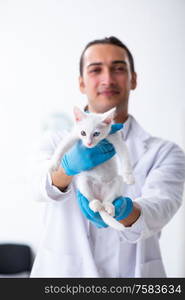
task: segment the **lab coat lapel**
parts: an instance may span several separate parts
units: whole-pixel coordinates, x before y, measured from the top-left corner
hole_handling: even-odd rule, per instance
[[[133,168],[135,168],[138,162],[142,156],[143,156],[147,149],[147,140],[150,136],[147,132],[142,129],[142,128],[132,116],[131,115],[131,120],[130,127],[126,141],[129,151],[129,155],[132,167]]]

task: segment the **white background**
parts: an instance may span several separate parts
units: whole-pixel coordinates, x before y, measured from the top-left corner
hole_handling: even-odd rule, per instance
[[[35,202],[29,190],[29,178],[30,158],[42,135],[44,122],[52,113],[59,112],[70,113],[74,104],[85,105],[85,97],[78,91],[78,64],[80,55],[85,45],[91,40],[107,36],[114,35],[121,39],[130,49],[135,59],[136,70],[138,74],[138,88],[131,93],[130,104],[130,111],[144,128],[152,134],[175,142],[185,149],[185,86],[184,82],[185,62],[184,56],[185,50],[185,1],[181,0],[79,0],[15,0],[0,0],[0,139],[1,143],[0,152],[0,186],[1,190],[0,203],[0,242],[22,242],[30,244],[36,252],[40,238],[44,206]],[[161,240],[162,253],[168,276],[173,277],[185,277],[185,261],[184,257],[185,245],[185,206],[183,206],[164,229]]]

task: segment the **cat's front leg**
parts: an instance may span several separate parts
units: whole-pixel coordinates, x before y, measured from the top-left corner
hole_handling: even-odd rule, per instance
[[[49,162],[49,170],[50,172],[55,171],[57,171],[60,165],[61,161],[61,159],[65,153],[65,151],[63,143],[60,143],[56,149],[54,153]]]
[[[78,137],[75,130],[73,130],[71,134],[69,134],[63,138],[57,146],[57,147],[54,152],[49,163],[49,171],[54,171],[58,170],[58,169],[60,165],[61,160],[64,155],[74,144],[78,139]]]
[[[135,182],[135,180],[132,168],[131,163],[129,156],[128,149],[126,144],[123,140],[121,146],[119,145],[117,150],[118,154],[118,156],[123,166],[123,169],[122,174],[124,182],[128,184],[134,184]]]
[[[134,184],[135,181],[132,169],[128,151],[126,143],[123,140],[119,132],[118,132],[113,135],[108,137],[108,141],[112,143],[114,146],[118,156],[118,158],[121,164],[122,168],[122,176],[125,183],[130,184]]]

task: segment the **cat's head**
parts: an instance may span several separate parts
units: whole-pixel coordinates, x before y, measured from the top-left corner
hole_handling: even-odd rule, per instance
[[[74,113],[76,124],[76,128],[78,136],[86,147],[91,148],[95,146],[103,139],[107,137],[111,129],[111,125],[112,125],[115,114],[116,108],[112,108],[112,109],[104,113],[99,114],[93,113],[87,113],[83,111],[79,108],[78,107],[74,107]]]

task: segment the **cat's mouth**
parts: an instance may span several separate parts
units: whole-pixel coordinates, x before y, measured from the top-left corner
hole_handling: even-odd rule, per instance
[[[92,148],[95,147],[95,144],[91,143],[87,143],[84,145],[88,148]]]

